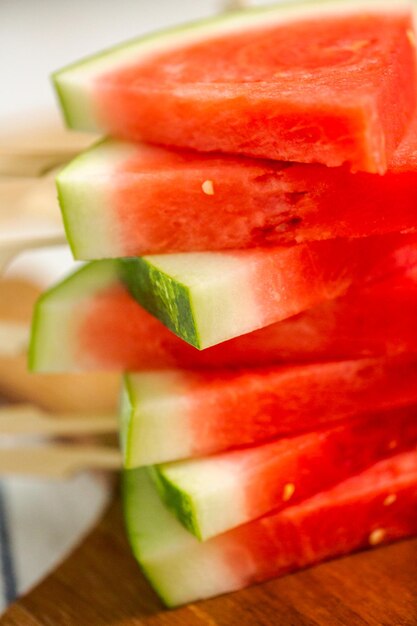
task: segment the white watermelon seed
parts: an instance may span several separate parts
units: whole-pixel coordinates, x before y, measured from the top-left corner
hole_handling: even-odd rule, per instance
[[[410,29],[408,29],[406,33],[408,39],[412,47],[416,48],[416,40],[414,32]]]
[[[384,503],[383,501],[384,506],[389,506],[396,502],[397,498],[396,494],[390,494],[385,498]]]
[[[376,529],[370,533],[369,538],[369,544],[373,546],[377,545],[383,541],[385,539],[386,533],[384,529]]]
[[[207,195],[214,195],[214,185],[212,180],[205,180],[202,184],[202,188],[203,192]]]
[[[284,486],[282,499],[286,502],[286,501],[290,500],[293,495],[295,491],[295,485],[292,483],[288,483]]]

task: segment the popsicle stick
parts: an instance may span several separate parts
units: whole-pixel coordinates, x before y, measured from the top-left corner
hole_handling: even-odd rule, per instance
[[[13,258],[20,253],[24,251],[39,248],[49,247],[66,244],[66,240],[64,234],[46,234],[42,236],[27,236],[10,240],[7,239],[0,241],[0,272],[4,270]]]
[[[0,148],[0,176],[27,177],[39,177],[56,167],[64,164],[76,156],[79,151],[70,148],[60,150],[52,148],[33,148],[29,150],[23,147]]]
[[[0,357],[15,357],[24,354],[29,341],[29,328],[27,324],[9,321],[0,321]]]
[[[17,221],[17,217],[16,213],[22,214],[27,219],[35,216],[49,222],[53,225],[62,225],[62,221],[57,198],[57,192],[55,182],[55,178],[59,170],[54,168],[46,175],[36,178],[26,178],[0,177],[0,220],[6,225]]]
[[[242,9],[248,6],[249,3],[248,0],[226,0],[223,4],[223,10],[226,11],[232,11]]]
[[[121,455],[119,449],[98,445],[88,446],[69,444],[52,444],[48,445],[19,447],[0,447],[0,475],[15,475],[57,478],[65,478],[84,470],[99,470],[116,471],[121,468]]]
[[[61,415],[57,416],[46,413],[31,405],[18,404],[20,405],[8,405],[0,407],[0,435],[29,435],[52,436],[76,436],[105,434],[118,432],[118,423],[116,417],[111,415]]]
[[[40,116],[35,111],[30,119],[18,119],[10,120],[9,127],[3,124],[0,136],[0,176],[24,177],[28,176],[35,177],[41,176],[54,167],[64,164],[90,145],[97,139],[97,135],[90,133],[71,132],[64,128],[54,110],[45,115]]]

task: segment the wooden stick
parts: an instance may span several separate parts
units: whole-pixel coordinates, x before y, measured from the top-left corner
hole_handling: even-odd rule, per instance
[[[4,239],[0,241],[0,272],[4,270],[14,257],[20,253],[32,249],[49,247],[66,244],[66,237],[62,234],[56,234],[54,233],[41,236],[23,237],[10,240]]]
[[[27,324],[16,322],[0,320],[0,357],[14,357],[22,355],[26,351],[29,340],[29,328]]]
[[[89,133],[80,133],[64,129],[61,123],[55,120],[49,116],[42,120],[33,118],[18,124],[14,123],[10,130],[3,125],[0,137],[0,176],[25,177],[35,177],[42,176],[51,169],[62,165],[72,159],[81,151],[85,149],[98,139],[97,135]]]
[[[27,216],[38,214],[49,219],[52,223],[61,224],[60,217],[55,180],[60,169],[53,168],[46,175],[35,178],[21,177],[22,178],[4,177],[0,177],[0,206],[2,221],[7,223],[7,219],[12,222],[16,211]]]
[[[248,6],[248,0],[225,0],[223,4],[223,11],[233,11],[242,9]]]
[[[107,415],[89,416],[77,415],[61,415],[57,416],[46,413],[31,405],[7,405],[0,408],[0,435],[30,435],[53,436],[76,436],[115,433],[119,430],[116,416]]]
[[[0,475],[18,475],[57,478],[65,478],[84,470],[100,470],[115,471],[121,469],[121,454],[118,449],[99,445],[88,446],[69,444],[53,444],[48,445],[25,447],[0,447]]]
[[[38,177],[43,175],[53,169],[64,164],[76,156],[79,151],[72,149],[64,149],[60,150],[51,148],[47,149],[38,148],[29,150],[24,148],[12,147],[8,148],[0,148],[0,176],[27,177]]]

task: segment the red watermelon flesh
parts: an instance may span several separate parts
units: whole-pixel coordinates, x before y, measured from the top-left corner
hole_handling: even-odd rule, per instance
[[[358,475],[305,501],[239,527],[202,543],[185,531],[165,509],[152,488],[145,470],[124,472],[124,488],[125,510],[129,539],[143,571],[167,605],[172,606],[232,591],[361,549],[373,547],[417,534],[417,453],[413,451],[382,461]]]
[[[409,247],[416,254],[416,235],[391,234],[381,237],[330,240],[285,246],[216,252],[175,254],[124,258],[119,263],[120,275],[134,298],[148,311],[163,322],[169,329],[187,342],[201,350],[290,317],[315,306],[320,302],[340,296],[353,284],[362,284],[384,274],[398,256],[408,252]]]
[[[153,474],[162,497],[180,520],[191,532],[203,540],[266,514],[273,510],[279,510],[309,497],[362,471],[379,460],[413,448],[417,445],[417,406],[411,406],[362,416],[346,422],[296,436],[275,441],[263,445],[200,458],[161,464],[154,467]],[[227,502],[233,502],[233,507],[227,508]]]
[[[38,371],[70,371],[76,369],[106,369],[134,371],[177,367],[186,368],[204,368],[266,366],[286,361],[310,361],[344,359],[393,354],[416,353],[417,267],[415,236],[400,236],[395,247],[374,245],[380,260],[365,279],[350,288],[346,296],[327,301],[294,317],[201,351],[183,342],[138,304],[120,283],[118,262],[110,260],[92,262],[46,293],[37,304],[34,317],[30,355],[30,366]],[[364,265],[373,265],[364,248]]]
[[[122,165],[112,178],[113,192],[110,199],[117,225],[112,232],[119,233],[122,248],[116,256],[125,256],[199,250],[229,249],[308,241],[340,237],[353,237],[416,229],[417,183],[417,117],[395,155],[384,178],[365,173],[351,174],[347,167],[331,169],[321,165],[306,165],[298,163],[279,163],[182,153],[147,147],[144,154],[139,147],[137,156]],[[143,167],[147,149],[158,151],[163,163],[154,164],[155,169],[162,170],[162,176],[149,175],[150,182],[137,177]],[[213,194],[204,193],[202,186],[208,179],[213,185]],[[132,171],[134,175],[130,187],[125,174]],[[134,210],[137,203],[141,205],[139,211]],[[118,175],[121,185],[117,186]]]
[[[401,275],[372,286],[350,291],[346,296],[329,301],[299,315],[200,352],[181,340],[135,302],[121,286],[115,286],[93,297],[79,312],[79,324],[76,338],[77,356],[73,363],[74,368],[131,370],[154,369],[173,367],[207,367],[211,368],[237,366],[267,365],[284,361],[303,361],[342,358],[359,358],[365,356],[417,352],[417,278]],[[59,363],[51,363],[50,368],[59,367]]]
[[[216,250],[275,245],[340,237],[354,237],[416,229],[417,181],[417,115],[405,138],[397,150],[384,177],[363,173],[353,174],[345,167],[331,169],[324,166],[257,160],[218,155],[207,155],[146,145],[127,145],[123,142],[107,141],[98,145],[75,161],[57,177],[61,204],[70,243],[76,258],[89,259],[164,253]]]
[[[415,355],[412,360],[395,358],[366,359],[243,370],[217,370],[213,372],[201,372],[186,370],[171,370],[159,372],[131,373],[126,377],[125,386],[128,400],[125,413],[125,467],[134,467],[205,455],[317,429],[361,413],[417,403],[417,363]]]
[[[246,584],[262,581],[326,559],[345,554],[357,549],[370,547],[417,533],[417,452],[411,452],[381,462],[364,472],[343,482],[331,489],[280,512],[235,529],[211,541],[224,542],[226,556],[235,567],[242,567],[246,562]]]
[[[146,40],[96,56],[58,72],[55,80],[69,124],[79,128],[95,127],[115,136],[207,151],[221,151],[289,161],[318,162],[332,167],[348,162],[353,169],[382,173],[386,171],[388,159],[404,134],[416,107],[416,69],[412,5],[408,2],[384,3],[322,2],[315,5],[298,3],[262,12],[243,14],[196,25],[195,36],[191,25],[181,37],[181,31],[159,35]]]

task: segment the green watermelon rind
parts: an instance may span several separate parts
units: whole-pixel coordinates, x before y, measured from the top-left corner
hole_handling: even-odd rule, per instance
[[[156,317],[175,334],[198,349],[202,346],[195,317],[190,289],[182,283],[153,265],[145,257],[131,257],[120,260],[120,276],[134,298],[149,312]]]
[[[192,498],[189,494],[179,488],[164,472],[162,467],[155,466],[146,468],[156,488],[161,499],[169,509],[173,512],[175,516],[188,531],[202,542],[203,538],[200,532],[200,525],[198,521],[196,508]]]
[[[28,363],[27,363],[29,371],[37,371],[39,362],[39,349],[38,344],[42,342],[41,337],[42,333],[41,330],[42,308],[43,304],[47,299],[47,293],[44,293],[37,301],[34,308],[32,319],[28,352]]]
[[[58,203],[60,207],[63,224],[66,238],[72,254],[75,260],[77,257],[77,245],[72,235],[69,218],[68,216],[71,210],[71,202],[68,202],[63,186],[60,181],[59,174],[55,179],[56,190],[57,190]],[[64,169],[66,169],[73,165],[72,161],[68,167]]]
[[[355,4],[362,11],[366,9],[395,13],[411,5],[405,0],[363,0],[304,0],[300,2],[288,2],[266,7],[254,7],[243,10],[230,12],[159,31],[120,44],[62,68],[52,74],[52,80],[67,126],[83,130],[100,130],[100,126],[94,106],[92,94],[89,93],[95,78],[118,67],[127,67],[132,61],[136,62],[150,54],[158,54],[177,47],[228,34],[244,29],[255,28],[273,24],[273,18],[277,17],[277,22],[282,23],[328,14],[329,16],[348,13],[356,9]]]
[[[234,591],[242,587],[242,579],[239,571],[229,565],[224,557],[224,550],[216,545],[202,544],[180,524],[160,498],[147,469],[124,470],[122,481],[122,492],[125,523],[129,542],[135,557],[142,571],[166,606],[173,607],[207,597],[211,597],[230,591]]]
[[[132,494],[137,486],[137,477],[146,479],[145,477],[147,470],[143,468],[141,469],[124,470],[122,474],[122,500],[125,526],[129,543],[136,560],[139,565],[141,570],[149,582],[160,598],[167,607],[175,607],[175,601],[163,587],[160,582],[158,575],[154,573],[151,565],[147,564],[146,557],[141,547],[147,539],[146,534],[138,539],[137,534],[132,530],[135,526],[132,516],[132,508],[131,504]],[[158,516],[152,520],[156,530],[158,530],[159,520]],[[165,532],[163,523],[160,531]]]

